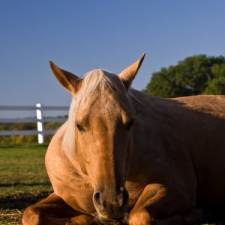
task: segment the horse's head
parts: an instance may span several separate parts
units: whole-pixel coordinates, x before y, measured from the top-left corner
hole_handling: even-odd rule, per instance
[[[129,94],[129,88],[144,58],[144,54],[140,59],[117,75],[99,69],[88,72],[84,78],[82,79],[66,71],[61,69],[51,62],[51,67],[54,73],[62,85],[72,93],[73,99],[70,109],[66,133],[64,139],[65,152],[72,162],[77,165],[78,164],[83,174],[87,175],[93,188],[93,202],[99,217],[103,219],[114,219],[122,217],[126,208],[128,201],[128,194],[124,186],[128,169],[129,152],[131,143],[132,126],[135,120],[135,112]]]

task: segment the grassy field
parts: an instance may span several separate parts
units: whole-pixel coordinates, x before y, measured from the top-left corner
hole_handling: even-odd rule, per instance
[[[46,146],[28,145],[30,146],[0,146],[0,225],[20,225],[21,218],[24,208],[32,203],[45,196],[51,191],[51,187],[48,180],[45,170],[44,165],[44,155],[46,150]]]

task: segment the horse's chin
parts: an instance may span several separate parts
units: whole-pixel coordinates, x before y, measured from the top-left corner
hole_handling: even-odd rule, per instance
[[[127,213],[123,213],[123,214],[115,216],[108,215],[104,214],[98,214],[98,216],[97,216],[99,221],[103,224],[108,224],[106,223],[113,224],[117,224],[126,223],[128,214]]]

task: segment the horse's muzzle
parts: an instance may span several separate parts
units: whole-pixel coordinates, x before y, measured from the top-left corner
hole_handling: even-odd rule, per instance
[[[129,200],[128,192],[123,188],[121,188],[119,192],[119,193],[112,197],[111,195],[107,196],[107,194],[103,192],[98,191],[94,193],[93,198],[94,205],[98,214],[100,218],[107,220],[117,220],[123,218],[128,204],[128,198]]]

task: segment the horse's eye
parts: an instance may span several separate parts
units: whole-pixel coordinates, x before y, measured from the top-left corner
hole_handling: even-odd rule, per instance
[[[85,130],[85,128],[81,125],[80,124],[76,124],[77,129],[82,132],[86,131]]]
[[[130,130],[134,123],[134,120],[133,119],[131,120],[127,123],[126,124],[126,129],[129,130]]]

